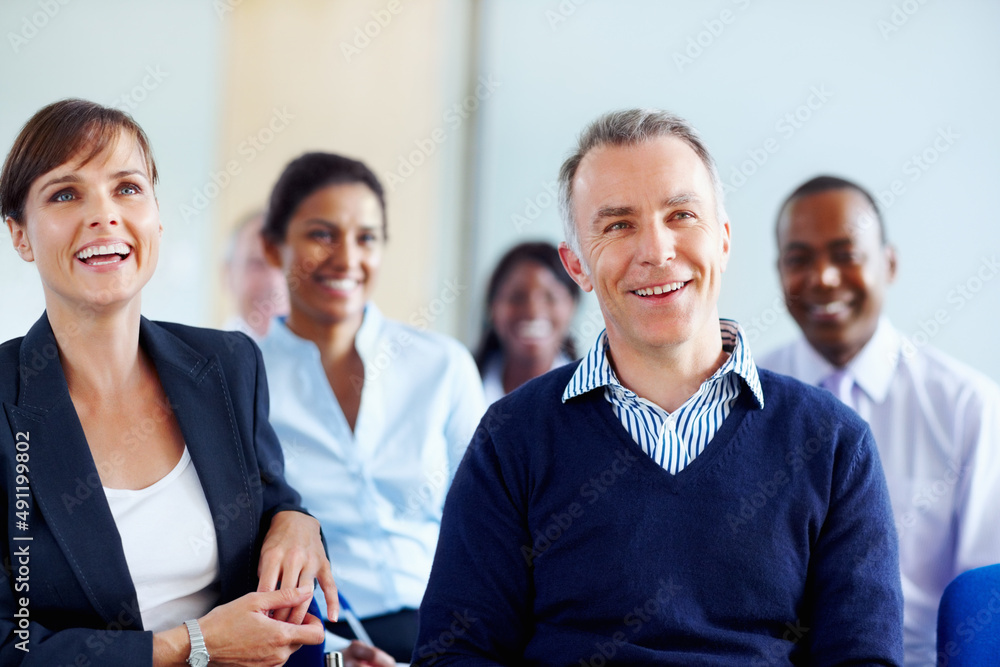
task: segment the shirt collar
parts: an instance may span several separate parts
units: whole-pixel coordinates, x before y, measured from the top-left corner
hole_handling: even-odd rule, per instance
[[[373,357],[378,353],[377,344],[384,321],[384,317],[374,303],[368,302],[365,307],[362,323],[355,337],[355,346],[363,362]],[[293,333],[287,326],[286,317],[279,317],[274,319],[262,345],[275,345],[288,351],[300,354],[319,356],[319,350],[313,342],[302,338]]]
[[[736,373],[751,391],[754,398],[760,408],[764,407],[764,398],[757,370],[742,328],[735,320],[719,319],[724,350],[730,353],[728,358],[706,382],[712,382],[730,373]],[[574,373],[562,396],[563,402],[602,387],[622,387],[609,362],[607,352],[607,334],[605,329],[601,333]]]
[[[858,385],[875,403],[882,403],[886,398],[901,355],[902,337],[886,317],[882,316],[879,320],[874,334],[862,349],[845,367]],[[794,364],[802,381],[815,386],[837,369],[818,353],[803,337],[796,346]]]

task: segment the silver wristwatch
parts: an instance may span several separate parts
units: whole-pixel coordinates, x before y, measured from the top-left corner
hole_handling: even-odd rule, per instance
[[[206,667],[209,663],[210,659],[200,627],[197,620],[187,620],[185,624],[189,633],[191,648],[187,663],[193,667]]]

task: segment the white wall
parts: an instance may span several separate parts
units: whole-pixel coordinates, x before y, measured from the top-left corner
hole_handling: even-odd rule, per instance
[[[159,268],[143,294],[143,311],[149,317],[199,324],[207,319],[211,295],[204,282],[215,280],[210,245],[212,230],[206,225],[185,225],[175,213],[208,171],[214,159],[218,55],[222,22],[210,3],[193,0],[166,3],[123,0],[4,0],[0,5],[0,151],[5,156],[22,125],[42,106],[65,97],[81,97],[109,105],[117,105],[133,115],[149,136],[161,178],[157,191],[164,231]],[[4,317],[0,318],[0,340],[23,335],[45,307],[35,267],[22,262],[11,247],[9,235],[4,231],[0,237],[0,282],[3,286]]]
[[[758,355],[794,336],[796,329],[780,301],[772,226],[778,203],[797,185],[822,171],[848,177],[882,193],[898,180],[903,192],[885,207],[889,237],[899,248],[900,274],[888,297],[888,311],[897,326],[919,343],[926,340],[920,325],[939,316],[945,323],[929,327],[931,343],[1000,379],[1000,357],[991,353],[992,334],[1000,325],[1000,277],[991,263],[1000,253],[1000,226],[992,220],[995,185],[1000,179],[997,73],[1000,69],[1000,4],[986,0],[942,2],[846,0],[834,3],[774,2],[731,0],[695,3],[652,0],[484,0],[481,72],[498,78],[503,86],[481,119],[476,184],[475,294],[480,294],[490,267],[509,244],[532,238],[562,239],[556,204],[545,191],[584,125],[605,110],[635,106],[663,107],[683,115],[702,131],[727,183],[736,186],[726,201],[733,227],[733,254],[724,282],[719,313],[742,321]],[[577,328],[589,346],[596,328],[585,319]],[[939,132],[953,133],[944,153],[934,148]],[[919,168],[912,160],[926,151],[932,163]],[[798,112],[804,120],[795,126],[782,119]],[[755,153],[762,165],[747,163]]]

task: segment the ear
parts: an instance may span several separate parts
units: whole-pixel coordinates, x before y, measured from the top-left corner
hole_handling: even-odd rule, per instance
[[[282,270],[283,266],[281,254],[281,247],[273,242],[269,239],[263,237],[263,250],[265,258],[268,264],[275,268]]]
[[[593,291],[593,285],[586,269],[582,261],[576,254],[565,242],[561,242],[558,249],[562,263],[567,272],[574,281],[580,286],[583,291],[588,292]]]
[[[720,267],[722,272],[725,272],[730,254],[731,230],[729,221],[728,220],[720,225],[721,247],[721,256]]]
[[[886,244],[884,248],[885,256],[888,264],[887,283],[890,284],[894,282],[897,270],[897,255],[894,245]]]
[[[5,218],[5,222],[10,232],[14,248],[22,259],[27,262],[33,262],[34,258],[26,232],[23,226],[9,216]]]

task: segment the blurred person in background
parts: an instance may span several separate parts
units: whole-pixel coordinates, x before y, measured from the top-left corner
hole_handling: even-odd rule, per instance
[[[261,233],[264,215],[263,211],[257,211],[244,218],[231,233],[227,246],[224,267],[224,281],[235,302],[237,313],[224,324],[223,329],[241,331],[258,341],[266,336],[272,317],[287,315],[288,310],[288,299],[287,286],[280,270],[270,265],[265,258]]]
[[[899,554],[904,602],[904,644],[906,664],[913,667],[935,664],[937,610],[944,589],[955,576],[972,568],[1000,562],[1000,388],[985,376],[931,347],[905,339],[884,314],[885,298],[897,272],[896,249],[888,242],[884,222],[872,195],[858,184],[833,176],[818,176],[799,186],[780,207],[776,227],[778,266],[786,306],[802,333],[802,338],[762,358],[761,366],[828,389],[865,419],[872,429],[887,479],[899,541]]]
[[[271,193],[263,230],[267,260],[284,272],[290,292],[289,317],[276,319],[261,346],[268,370],[272,421],[284,448],[288,478],[320,520],[341,591],[359,617],[375,645],[398,660],[408,660],[416,635],[416,610],[425,589],[438,536],[444,500],[453,475],[485,409],[481,382],[469,351],[453,339],[385,318],[371,299],[388,233],[383,186],[364,163],[338,155],[319,152],[304,154],[287,165]],[[346,650],[349,661],[371,648],[354,641]],[[340,637],[354,636],[345,623],[329,628]],[[389,659],[380,651],[374,665]]]
[[[577,355],[570,329],[580,296],[580,289],[563,267],[556,247],[546,242],[529,242],[514,246],[500,259],[489,280],[487,292],[487,321],[475,355],[477,365],[482,376],[487,403],[492,403],[529,380],[575,359]]]

